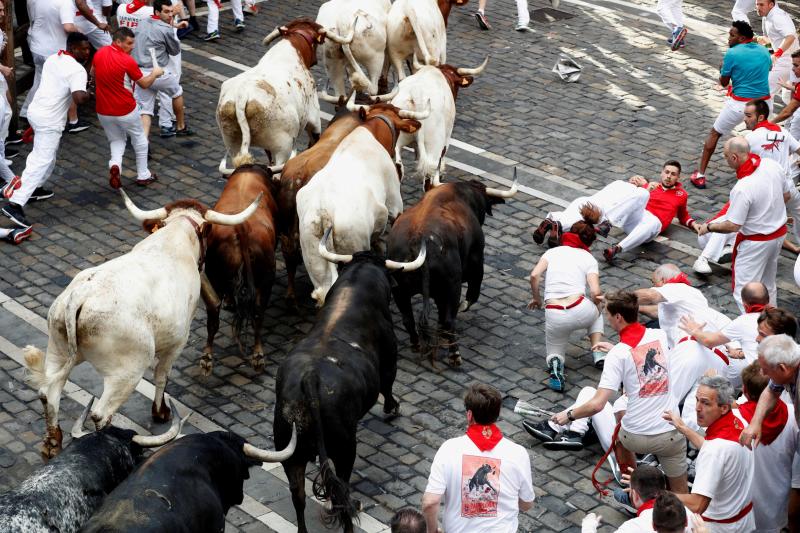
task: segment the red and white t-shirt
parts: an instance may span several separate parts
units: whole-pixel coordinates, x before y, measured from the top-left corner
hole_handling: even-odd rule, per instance
[[[135,60],[116,45],[112,44],[101,48],[94,56],[93,67],[95,71],[96,89],[96,110],[98,114],[110,116],[124,116],[132,112],[136,107],[136,101],[133,96],[133,83],[140,79],[143,75]]]
[[[478,531],[497,533],[516,533],[518,529],[519,500],[530,502],[534,500],[531,465],[527,450],[504,437],[492,449],[482,452],[468,436],[464,435],[444,442],[435,455],[425,492],[444,496],[443,530],[449,533],[470,533]]]
[[[673,219],[677,216],[681,224],[688,227],[694,220],[689,214],[687,208],[688,196],[687,192],[679,182],[674,187],[667,189],[660,184],[650,191],[650,198],[645,209],[658,218],[662,225],[661,232],[665,231]]]
[[[147,5],[147,0],[133,0],[119,5],[117,9],[117,19],[119,27],[128,27],[135,32],[141,20],[148,18],[154,14],[152,6]]]
[[[730,206],[726,215],[729,221],[741,226],[740,232],[745,235],[768,235],[773,233],[786,223],[787,218],[783,193],[790,191],[785,178],[785,171],[778,163],[770,159],[760,159],[754,171],[748,175],[740,178],[730,192]],[[738,177],[742,168],[737,171]]]
[[[800,147],[800,142],[782,127],[767,121],[763,121],[755,126],[753,130],[746,135],[752,153],[759,155],[762,159],[766,158],[771,159],[779,163],[789,178],[792,162],[792,157]]]

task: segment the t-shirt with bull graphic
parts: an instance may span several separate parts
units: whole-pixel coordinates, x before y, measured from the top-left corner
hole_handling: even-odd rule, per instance
[[[787,174],[787,178],[791,180],[793,173],[793,157],[800,147],[800,142],[784,128],[768,121],[764,121],[755,125],[754,129],[745,136],[749,144],[751,152],[763,158],[772,159],[781,165]]]
[[[621,342],[617,344],[608,352],[598,387],[615,391],[622,385],[629,399],[627,411],[621,422],[623,429],[630,433],[638,435],[654,435],[671,431],[675,429],[659,415],[666,410],[677,410],[677,403],[670,391],[671,387],[666,333],[659,329],[648,329],[635,323],[644,330],[642,338],[633,346]],[[625,329],[620,334],[621,339],[625,339]]]
[[[534,500],[531,465],[527,450],[506,438],[502,438],[493,449],[483,452],[466,436],[450,439],[440,447],[434,458],[425,492],[444,495],[443,530],[448,533],[471,533],[475,532],[514,533],[518,528],[519,499],[529,502]]]

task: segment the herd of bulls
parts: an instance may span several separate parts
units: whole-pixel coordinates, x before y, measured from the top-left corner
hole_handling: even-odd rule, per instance
[[[437,351],[427,320],[432,301],[437,305],[439,330],[454,367],[462,363],[455,334],[455,314],[477,302],[483,277],[484,221],[495,206],[516,193],[516,182],[508,191],[489,188],[475,180],[441,184],[440,173],[454,123],[456,97],[487,65],[468,70],[445,64],[446,22],[451,7],[467,0],[331,0],[321,7],[317,22],[300,18],[276,29],[263,42],[279,40],[253,69],[223,83],[217,113],[218,125],[236,170],[219,167],[229,178],[213,210],[194,200],[181,200],[150,211],[141,210],[122,192],[126,208],[150,234],[128,253],[78,274],[52,305],[48,314],[49,342],[45,352],[29,345],[24,351],[29,378],[41,398],[47,426],[42,454],[49,462],[15,490],[0,497],[0,522],[4,531],[223,531],[226,510],[241,502],[249,467],[265,461],[282,462],[289,480],[299,531],[305,532],[305,469],[318,456],[320,469],[314,484],[314,495],[330,502],[328,520],[351,532],[357,509],[350,497],[349,480],[355,459],[357,423],[383,395],[386,416],[399,415],[399,404],[391,393],[397,367],[397,343],[389,304],[394,298],[415,350],[427,350],[433,364]],[[288,271],[287,297],[295,302],[295,271],[302,259],[314,288],[311,296],[321,308],[312,328],[279,365],[273,428],[277,452],[262,451],[229,432],[189,435],[175,440],[183,424],[174,406],[169,409],[164,389],[172,366],[188,340],[192,319],[200,297],[206,305],[208,338],[199,364],[206,374],[213,371],[213,345],[223,305],[232,310],[235,337],[243,354],[242,329],[250,323],[255,338],[250,362],[257,372],[266,366],[260,331],[275,279],[278,242]],[[63,452],[58,416],[61,393],[74,365],[88,360],[103,378],[103,394],[73,427],[74,442]],[[152,365],[154,372],[153,420],[174,423],[165,434],[149,438],[110,426],[111,419]],[[417,170],[426,192],[418,204],[404,210],[400,189],[402,147],[416,146]],[[323,133],[316,87],[311,71],[320,45],[336,96],[318,95],[336,102],[336,114]],[[393,66],[398,84],[389,94],[375,95]],[[302,129],[308,132],[310,148],[296,155],[292,151]],[[257,164],[249,148],[264,148],[273,166]],[[411,299],[421,293],[423,309],[415,322]],[[142,463],[142,447],[164,446]],[[344,96],[344,75],[348,74],[354,94]],[[81,428],[89,415],[96,431],[88,434]],[[466,299],[461,303],[462,283],[467,283]],[[412,75],[405,74],[403,62],[410,62]]]

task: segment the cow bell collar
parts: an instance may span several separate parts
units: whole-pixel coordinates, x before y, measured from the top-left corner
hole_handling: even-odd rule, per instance
[[[395,148],[398,136],[397,131],[392,120],[388,117],[382,114],[377,114],[370,118],[380,119],[389,129],[391,133],[392,139],[391,146],[389,151],[392,158],[396,157],[395,156]]]
[[[309,48],[310,56],[310,63],[307,67],[310,68],[317,64],[316,46],[323,43],[325,38],[324,34],[317,33],[313,36],[309,35],[308,32],[299,30],[287,29],[287,31],[281,30],[281,34],[286,40],[292,35],[296,35],[302,38]]]

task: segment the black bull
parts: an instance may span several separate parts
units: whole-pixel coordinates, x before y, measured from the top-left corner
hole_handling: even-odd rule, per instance
[[[350,498],[349,481],[356,455],[356,434],[358,422],[377,401],[379,392],[384,396],[384,413],[397,413],[399,404],[392,395],[392,387],[396,374],[397,345],[390,312],[391,292],[389,274],[382,260],[369,253],[355,253],[352,260],[343,266],[311,331],[292,351],[280,365],[276,381],[277,398],[274,425],[276,447],[282,447],[290,439],[291,423],[296,423],[299,431],[296,452],[283,465],[289,480],[300,533],[307,531],[304,519],[305,496],[304,479],[306,464],[319,455],[320,473],[314,483],[314,493],[318,498],[332,501],[333,511],[326,518],[329,522],[338,524],[349,532],[353,531],[353,519],[357,511]]]

